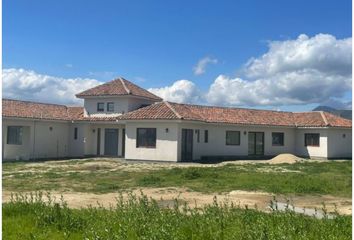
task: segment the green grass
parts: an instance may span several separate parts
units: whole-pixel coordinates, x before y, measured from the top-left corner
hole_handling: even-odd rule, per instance
[[[226,192],[234,190],[257,190],[281,194],[327,194],[345,197],[351,197],[352,187],[352,161],[334,161],[332,162],[308,162],[292,164],[271,165],[265,164],[254,164],[238,165],[230,164],[214,167],[177,167],[170,169],[166,168],[158,170],[143,170],[139,172],[133,171],[111,170],[103,167],[87,168],[83,171],[68,171],[58,163],[53,163],[53,168],[45,169],[31,165],[31,171],[26,171],[26,163],[3,163],[3,186],[4,190],[17,192],[43,190],[70,190],[78,192],[89,192],[100,193],[115,192],[119,190],[140,187],[185,187],[195,191],[211,193],[218,192]],[[71,164],[83,164],[83,161],[74,163],[67,161]]]
[[[217,203],[201,208],[190,208],[186,205],[178,206],[178,200],[173,208],[160,208],[156,201],[150,200],[145,196],[137,197],[131,194],[126,201],[119,197],[115,206],[109,209],[105,209],[100,207],[84,209],[69,209],[64,201],[56,203],[50,200],[45,202],[39,193],[26,198],[22,195],[10,202],[3,205],[3,239],[10,239],[197,239],[297,239],[351,239],[351,216],[337,216],[333,219],[318,219],[293,213],[293,211],[265,213],[255,210],[243,209],[230,205]]]

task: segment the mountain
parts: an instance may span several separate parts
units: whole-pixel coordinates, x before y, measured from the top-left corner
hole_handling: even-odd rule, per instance
[[[328,112],[341,117],[352,120],[352,110],[341,110],[337,109],[327,106],[319,106],[315,108],[311,111],[323,111]]]

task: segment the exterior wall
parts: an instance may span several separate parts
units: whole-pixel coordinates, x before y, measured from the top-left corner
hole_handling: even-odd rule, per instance
[[[248,156],[248,132],[264,132],[264,155],[271,156],[283,153],[295,153],[295,128],[263,127],[254,127],[219,124],[191,123],[182,123],[179,125],[178,138],[178,158],[181,162],[181,133],[183,128],[188,129],[194,129],[193,140],[193,159],[198,160],[203,156],[237,156],[244,157]],[[226,145],[226,130],[235,131],[240,131],[240,145],[234,146]],[[272,146],[272,132],[284,132],[284,146]],[[204,143],[204,130],[208,130],[208,143]],[[197,135],[195,132],[196,128],[200,130],[200,143],[197,142]]]
[[[163,122],[153,121],[155,122],[130,122],[126,124],[126,147],[125,158],[135,160],[144,160],[167,161],[177,161],[178,152],[177,150],[178,127],[177,123],[173,123]],[[156,128],[156,148],[136,148],[136,142],[137,128]],[[168,132],[165,130],[168,129]]]
[[[69,156],[74,157],[81,157],[85,155],[85,145],[87,137],[85,132],[87,127],[87,125],[86,124],[78,123],[73,123],[75,124],[70,124],[68,137],[69,147]],[[74,139],[74,129],[77,128],[78,128],[78,135],[77,139]]]
[[[118,124],[113,124],[91,123],[74,123],[70,125],[69,141],[70,143],[70,156],[81,157],[89,155],[97,155],[97,144],[98,128],[102,129],[101,130],[100,145],[100,155],[104,155],[105,137],[105,128],[111,128],[118,129],[118,156],[122,156],[122,130],[124,127],[124,125]],[[78,129],[78,137],[75,141],[74,136],[74,129],[76,126]]]
[[[296,152],[295,150],[296,155],[307,157],[316,158],[328,158],[328,129],[310,128],[304,128],[302,129],[297,129],[296,132]],[[305,133],[319,133],[320,135],[320,146],[316,147],[317,146],[305,146]]]
[[[20,159],[25,160],[43,158],[53,158],[68,157],[68,138],[69,126],[67,122],[42,121],[11,119],[3,119],[3,159],[8,160]],[[23,139],[22,145],[11,145],[7,144],[7,126],[23,126]],[[51,126],[52,130],[49,130]]]
[[[76,123],[26,119],[5,119],[3,121],[3,159],[8,160],[20,159],[25,160],[29,159],[71,157],[83,157],[89,155],[97,155],[97,140],[98,128],[101,128],[100,155],[104,155],[105,137],[105,128],[118,128],[118,156],[122,156],[122,138],[125,138],[125,158],[137,160],[176,161],[181,161],[181,137],[182,129],[193,129],[193,159],[198,160],[203,156],[248,156],[248,132],[252,131],[259,132],[264,132],[264,156],[271,156],[283,153],[291,153],[301,156],[316,158],[350,158],[352,154],[352,129],[318,128],[303,128],[299,129],[275,127],[256,127],[218,124],[195,123],[164,121],[141,121],[129,122],[124,125],[120,123],[80,122]],[[156,148],[136,148],[136,132],[138,127],[149,127],[157,129]],[[7,145],[7,126],[23,126],[23,134],[22,145]],[[226,146],[226,130],[240,131],[240,146]],[[305,133],[320,133],[320,147],[305,146]],[[284,146],[272,146],[272,132],[284,132]],[[208,130],[209,139],[208,143],[204,143],[204,130]],[[78,138],[74,139],[74,127],[78,127]],[[196,129],[200,130],[200,141],[197,142]],[[126,131],[125,136],[122,135],[124,127]]]
[[[89,98],[85,98],[84,101],[85,116],[98,117],[103,117],[112,116],[112,117],[120,115],[124,113],[138,109],[142,104],[151,104],[155,101],[140,98],[125,96],[121,96],[119,97],[105,97]],[[109,102],[113,102],[114,104],[114,112],[107,112],[107,103]],[[102,112],[97,112],[97,103],[100,102],[104,103],[104,111]]]
[[[328,158],[351,158],[352,156],[352,130],[350,129],[328,129]]]

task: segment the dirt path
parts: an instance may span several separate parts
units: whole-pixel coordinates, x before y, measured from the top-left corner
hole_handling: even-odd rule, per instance
[[[206,194],[198,192],[194,192],[184,188],[142,188],[131,191],[135,194],[139,195],[142,190],[144,194],[158,201],[161,206],[171,206],[176,198],[183,202],[188,203],[191,207],[198,206],[202,206],[208,204],[212,204],[215,195],[217,198],[218,202],[224,202],[233,203],[242,207],[248,206],[250,208],[255,208],[256,205],[259,210],[268,211],[269,202],[274,198],[270,193],[249,191],[234,191],[224,194]],[[291,203],[298,207],[314,208],[321,209],[324,202],[329,213],[330,212],[334,212],[336,204],[338,213],[348,215],[352,214],[352,200],[349,198],[344,198],[325,195],[321,196],[295,196],[286,199],[284,196],[277,196],[277,200],[280,202],[285,202],[289,199]],[[52,196],[59,200],[62,194],[69,207],[76,208],[87,207],[88,205],[97,206],[98,202],[105,207],[109,207],[110,205],[114,205],[116,201],[117,193],[97,194],[92,193],[58,192],[52,192]],[[10,200],[11,193],[8,191],[3,191],[3,202],[6,202]],[[127,193],[122,195],[126,197]]]

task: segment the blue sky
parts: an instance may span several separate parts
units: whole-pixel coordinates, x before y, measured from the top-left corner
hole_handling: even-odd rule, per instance
[[[263,80],[262,76],[252,77],[249,69],[245,70],[245,64],[253,58],[260,59],[262,55],[270,52],[270,43],[276,41],[282,42],[296,41],[302,33],[315,42],[329,42],[328,38],[314,38],[320,33],[336,38],[331,42],[336,45],[336,41],[351,38],[351,1],[303,1],[138,1],[76,1],[3,0],[3,69],[10,69],[31,71],[35,74],[60,78],[62,82],[71,79],[94,79],[100,82],[111,80],[117,76],[123,76],[145,88],[154,88],[156,93],[168,95],[165,90],[169,89],[169,94],[178,94],[170,89],[178,80],[187,80],[179,85],[186,94],[167,100],[223,105],[231,105],[290,110],[307,110],[323,102],[347,103],[351,100],[351,79],[349,84],[347,74],[331,74],[330,79],[337,79],[333,84],[337,84],[344,80],[348,86],[334,99],[330,99],[332,95],[310,97],[304,96],[298,97],[292,95],[298,92],[304,93],[298,89],[289,93],[292,99],[283,103],[274,100],[256,101],[240,97],[223,101],[220,96],[210,95],[211,86],[222,75],[227,81],[226,86],[236,78],[241,78],[244,83]],[[43,100],[36,91],[43,91],[31,83],[31,89],[22,88],[28,99]],[[9,97],[19,98],[21,89],[15,88],[9,82],[7,90]],[[199,61],[208,59],[201,74],[194,71]],[[330,74],[325,71],[315,76],[320,80]],[[332,80],[328,80],[327,84],[318,85],[338,92],[330,86]],[[14,83],[13,76],[23,76],[12,72],[10,80]],[[204,96],[197,99],[193,98],[197,93]],[[275,73],[267,78],[274,80]],[[316,65],[315,70],[322,69]],[[211,103],[206,99],[214,99]],[[337,66],[332,67],[338,69],[342,66]]]

